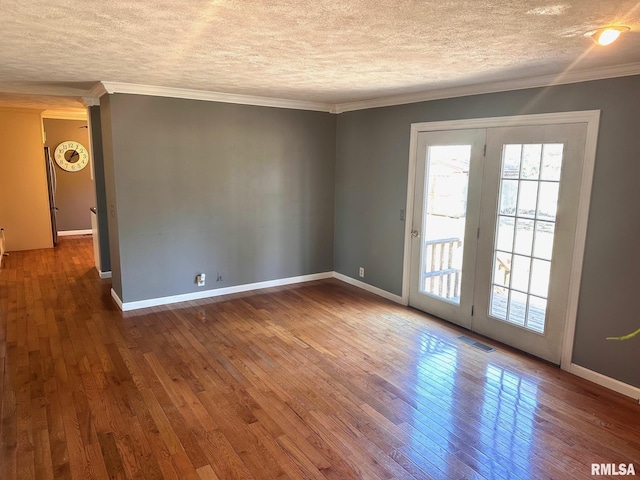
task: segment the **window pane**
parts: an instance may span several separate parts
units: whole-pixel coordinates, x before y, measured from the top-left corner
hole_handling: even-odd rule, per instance
[[[527,296],[526,294],[514,291],[510,291],[509,307],[507,321],[516,324],[520,326],[524,326],[526,317]]]
[[[494,317],[498,318],[502,320],[506,320],[507,305],[508,295],[508,290],[497,286],[492,287],[492,292],[490,302],[490,315]]]
[[[525,217],[533,218],[535,217],[538,192],[538,182],[532,181],[521,181],[519,183],[518,204],[517,215]]]
[[[511,217],[500,216],[498,220],[498,227],[496,247],[499,250],[508,251],[512,251],[513,245],[514,226],[515,220]]]
[[[543,150],[541,180],[548,180],[559,181],[560,177],[564,144],[545,144]]]
[[[511,288],[524,292],[528,291],[530,268],[530,258],[528,257],[518,255],[514,255],[511,274],[512,277],[511,282]]]
[[[516,211],[516,204],[518,192],[518,180],[502,180],[500,199],[500,209],[499,213],[502,215],[515,215]]]
[[[530,256],[532,253],[534,230],[534,220],[527,220],[518,218],[516,221],[516,234],[514,252],[517,253]]]
[[[537,221],[535,226],[536,232],[535,230],[534,257],[551,260],[553,246],[555,226],[554,222],[547,222]]]
[[[539,198],[537,215],[539,219],[548,220],[555,220],[557,209],[558,194],[559,188],[559,183],[551,182],[540,182],[540,198]]]
[[[548,295],[551,262],[543,260],[533,259],[531,270],[531,282],[529,292],[535,295],[546,298]]]
[[[508,287],[511,269],[512,255],[508,253],[500,252],[496,252],[494,264],[493,283],[501,286]]]
[[[517,179],[519,176],[522,145],[517,144],[513,145],[504,145],[503,160],[502,177],[506,179],[508,178]]]
[[[499,212],[497,216],[495,246],[493,254],[492,283],[489,316],[527,328],[537,333],[544,333],[553,248],[561,166],[564,144],[504,145],[501,171]]]
[[[526,327],[539,333],[544,333],[545,321],[547,304],[547,300],[545,299],[533,296],[529,296],[529,308],[527,316],[527,322]]]
[[[460,294],[464,239],[471,145],[451,145],[449,146],[429,146],[427,153],[425,180],[425,196],[421,258],[420,292],[440,297],[454,303],[460,303]]]
[[[528,144],[523,146],[522,157],[521,179],[538,179],[540,175],[540,169],[542,149],[542,144]]]

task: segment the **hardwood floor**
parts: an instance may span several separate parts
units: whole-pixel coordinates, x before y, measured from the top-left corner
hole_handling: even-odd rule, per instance
[[[463,332],[417,311],[401,307],[337,281],[329,280],[122,314],[110,298],[110,280],[100,280],[93,266],[91,237],[65,237],[57,249],[17,252],[5,257],[0,275],[0,321],[1,479],[25,478],[310,479],[508,479],[591,479],[591,463],[632,463],[640,475],[640,406],[628,399],[499,345],[488,354],[456,339]]]

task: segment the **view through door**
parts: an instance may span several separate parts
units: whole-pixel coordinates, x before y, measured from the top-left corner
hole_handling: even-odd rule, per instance
[[[477,241],[476,234],[479,220],[480,208],[481,182],[473,179],[482,178],[483,156],[486,134],[485,129],[421,132],[418,137],[418,160],[416,164],[416,184],[414,201],[411,260],[410,305],[433,314],[467,328],[471,328],[471,310],[473,303],[473,289],[469,287],[474,284]]]
[[[415,307],[555,363],[560,363],[572,266],[587,128],[586,123],[426,132],[418,133],[411,252],[409,304]]]

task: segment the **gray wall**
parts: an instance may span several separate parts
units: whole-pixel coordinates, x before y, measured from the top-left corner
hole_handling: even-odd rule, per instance
[[[122,299],[122,284],[120,263],[120,250],[119,233],[117,212],[116,185],[116,180],[114,160],[114,146],[111,107],[111,97],[106,95],[100,98],[101,135],[103,144],[103,158],[104,162],[103,166],[104,172],[108,233],[109,255],[112,274],[112,288]]]
[[[89,110],[91,130],[89,133],[91,137],[93,166],[94,168],[95,206],[97,210],[97,219],[99,236],[100,254],[100,268],[101,272],[107,272],[111,270],[110,261],[106,192],[103,147],[100,108],[99,106],[91,106]]]
[[[217,103],[178,99],[116,94],[102,97],[101,105],[113,286],[124,302],[128,302],[327,271],[333,269],[334,210],[335,116],[325,113]],[[207,273],[207,286],[198,288],[193,281],[199,272]],[[222,274],[222,281],[216,282],[217,272]]]
[[[90,207],[94,206],[94,185],[91,176],[91,169],[90,165],[77,172],[69,172],[62,169],[56,164],[57,183],[56,198],[57,213],[56,222],[58,231],[91,230]],[[46,133],[46,139],[45,146],[50,147],[51,155],[54,159],[55,148],[61,143],[68,140],[79,142],[89,150],[90,146],[87,125],[86,121],[55,119],[43,119],[43,126]]]
[[[640,256],[637,249],[640,236],[640,216],[635,212],[640,202],[640,162],[638,158],[640,147],[637,118],[640,111],[640,76],[553,87],[465,97],[346,113],[338,116],[337,133],[335,243],[334,270],[357,279],[357,266],[366,266],[366,282],[396,294],[401,294],[404,238],[404,222],[400,222],[400,210],[405,208],[411,123],[522,114],[598,109],[602,110],[576,333],[574,355],[574,363],[640,388],[640,340],[614,342],[605,340],[606,336],[626,334],[640,327]]]

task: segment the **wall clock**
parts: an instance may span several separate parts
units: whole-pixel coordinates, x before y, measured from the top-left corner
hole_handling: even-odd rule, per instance
[[[71,172],[76,172],[82,170],[88,163],[89,158],[87,149],[83,145],[78,142],[72,141],[64,141],[57,146],[55,150],[54,157],[57,164],[64,170]]]

